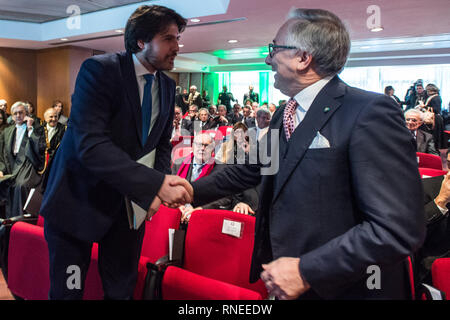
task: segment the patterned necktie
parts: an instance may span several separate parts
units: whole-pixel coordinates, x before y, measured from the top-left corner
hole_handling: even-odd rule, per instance
[[[142,141],[143,145],[145,145],[149,132],[151,120],[152,108],[152,93],[151,91],[154,78],[154,74],[145,74],[144,77],[146,81],[144,88],[144,93],[142,105]]]
[[[285,131],[285,134],[288,142],[292,134],[295,129],[294,118],[298,104],[296,100],[291,98],[288,102],[284,110],[283,119],[283,123]]]

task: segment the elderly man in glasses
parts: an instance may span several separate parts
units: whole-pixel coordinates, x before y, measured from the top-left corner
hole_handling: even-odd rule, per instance
[[[422,200],[423,196],[413,140],[405,126],[402,112],[390,97],[351,87],[341,81],[338,75],[345,66],[350,50],[350,36],[343,22],[333,13],[320,9],[294,9],[278,31],[269,49],[266,61],[275,73],[274,87],[291,98],[274,116],[270,123],[267,140],[272,142],[270,167],[255,164],[229,166],[216,174],[193,182],[194,204],[201,205],[228,194],[247,189],[260,183],[260,201],[256,215],[255,240],[250,277],[251,281],[263,280],[271,296],[281,299],[408,299],[410,295],[403,261],[422,244],[425,234],[425,226]]]
[[[405,112],[405,119],[407,128],[409,129],[416,143],[417,147],[417,152],[426,153],[437,155],[439,155],[438,151],[436,150],[434,140],[432,135],[418,128],[423,124],[423,119],[424,113],[417,109],[410,109]]]

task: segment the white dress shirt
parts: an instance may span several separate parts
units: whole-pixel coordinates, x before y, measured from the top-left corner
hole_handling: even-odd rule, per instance
[[[319,93],[328,82],[334,77],[329,76],[324,78],[305,88],[297,94],[294,98],[297,102],[298,106],[296,110],[296,117],[294,117],[294,124],[296,128],[304,118],[307,112],[312,104]]]
[[[33,131],[33,127],[29,130],[27,130],[27,126],[26,123],[24,123],[21,125],[16,124],[16,134],[14,148],[14,155],[15,155],[19,152],[21,144],[22,144],[23,138],[26,132],[28,131],[28,137],[30,137]]]
[[[159,77],[158,72],[154,72],[154,79],[152,85],[152,110],[151,121],[149,129],[149,133],[150,133],[156,121],[160,111],[159,81]],[[141,106],[142,107],[143,98],[144,94],[144,87],[147,82],[143,76],[150,73],[140,62],[134,54],[132,56],[135,70],[138,87]],[[137,161],[143,164],[148,167],[153,168],[154,166],[156,149]]]
[[[54,127],[52,127],[48,124],[46,126],[47,128],[48,138],[49,143],[55,134],[56,132],[56,126]]]

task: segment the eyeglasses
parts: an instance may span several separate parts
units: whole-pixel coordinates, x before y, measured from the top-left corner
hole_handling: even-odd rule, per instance
[[[273,43],[271,43],[268,45],[269,55],[272,59],[276,51],[273,50],[277,48],[284,49],[295,49],[300,50],[300,48],[292,46],[276,45]]]
[[[197,147],[202,148],[202,147],[206,149],[210,147],[211,146],[213,145],[211,143],[207,144],[209,143],[203,144],[205,143],[200,143],[194,142],[193,144]]]
[[[406,118],[405,121],[410,122],[417,122],[418,120],[414,118]]]

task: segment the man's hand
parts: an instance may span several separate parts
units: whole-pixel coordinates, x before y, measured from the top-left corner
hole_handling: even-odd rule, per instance
[[[181,222],[185,222],[185,223],[189,222],[189,220],[191,216],[194,211],[200,210],[204,209],[202,207],[198,207],[194,208],[190,205],[188,206],[182,206],[181,205],[180,210],[182,213]]]
[[[270,295],[274,296],[281,300],[292,300],[297,298],[304,293],[310,288],[309,284],[301,277],[299,267],[300,258],[282,257],[276,260],[275,260],[268,264],[263,264],[262,266],[264,270],[261,274],[261,278],[264,282],[268,290]]]
[[[163,204],[167,206],[172,208],[176,208],[187,203],[193,203],[193,189],[189,182],[184,179],[174,175],[166,175],[159,191],[158,192],[158,196],[161,200]]]
[[[441,185],[441,187],[440,191],[438,195],[435,199],[435,203],[442,208],[446,208],[446,206],[450,201],[450,172],[445,175]]]
[[[1,170],[0,173],[0,178],[4,176],[3,172]]]
[[[35,120],[31,117],[27,116],[24,118],[24,122],[25,120],[27,124],[27,128],[32,128],[34,121]]]
[[[153,215],[158,211],[161,204],[161,201],[158,196],[155,196],[154,200],[153,201],[150,206],[150,207],[147,212],[146,220],[150,220]]]
[[[240,203],[236,204],[232,211],[235,212],[241,213],[247,215],[251,214],[255,214],[255,213],[248,204],[247,204],[243,202],[238,202]]]

